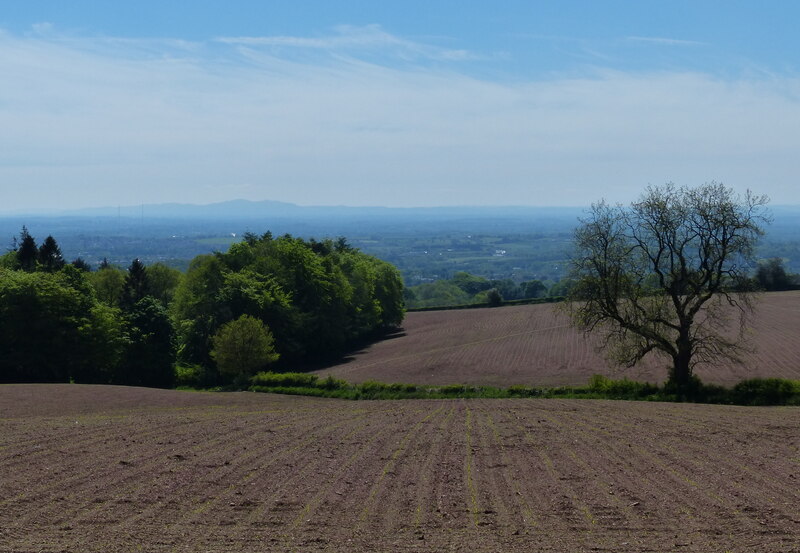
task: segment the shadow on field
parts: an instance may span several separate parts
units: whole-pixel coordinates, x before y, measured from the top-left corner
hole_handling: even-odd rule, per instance
[[[407,334],[403,327],[381,330],[352,343],[347,352],[338,357],[314,363],[310,363],[306,364],[301,367],[296,367],[293,369],[302,372],[311,372],[349,363],[355,360],[360,355],[365,353],[369,347],[377,343],[398,338],[405,337]]]

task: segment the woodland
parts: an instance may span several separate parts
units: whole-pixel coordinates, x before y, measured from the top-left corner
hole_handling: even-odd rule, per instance
[[[344,239],[316,241],[292,237],[248,234],[225,252],[196,256],[185,273],[159,263],[148,266],[135,258],[125,270],[105,261],[94,271],[80,257],[68,264],[52,235],[39,245],[24,226],[12,249],[0,259],[0,382],[70,382],[172,387],[179,380],[200,386],[233,383],[268,367],[305,367],[337,359],[356,344],[372,339],[402,322],[404,313],[401,276],[393,266],[352,247]],[[247,343],[261,344],[255,351],[241,351],[235,342],[249,332]]]

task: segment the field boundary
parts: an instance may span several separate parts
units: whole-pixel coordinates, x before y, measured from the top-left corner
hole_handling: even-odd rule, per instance
[[[252,378],[250,391],[258,392],[358,400],[478,398],[487,399],[530,398],[597,399],[704,403],[755,406],[780,405],[800,405],[800,380],[793,380],[773,378],[744,380],[731,388],[715,385],[707,385],[695,379],[689,389],[678,391],[668,382],[662,385],[643,383],[626,379],[614,380],[601,375],[594,375],[586,386],[540,387],[512,386],[506,388],[485,386],[455,385],[434,386],[371,381],[355,384],[329,376],[322,380],[317,375],[305,373],[283,373],[261,372]]]
[[[432,306],[412,308],[406,308],[405,312],[417,312],[440,311],[503,307],[538,304],[559,303],[565,301],[565,296],[550,296],[542,298],[529,298],[514,300],[502,300],[499,304],[491,306],[486,303],[480,303],[462,304],[447,306]]]

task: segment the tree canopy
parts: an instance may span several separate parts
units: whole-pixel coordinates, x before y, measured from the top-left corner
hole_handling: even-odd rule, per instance
[[[724,331],[731,312],[738,313],[740,331],[751,307],[748,272],[753,261],[754,248],[768,218],[764,208],[768,198],[747,192],[743,197],[719,183],[710,183],[696,188],[678,187],[671,184],[648,188],[639,200],[627,207],[596,203],[575,232],[575,255],[572,265],[573,284],[566,307],[576,325],[588,331],[599,330],[605,335],[604,346],[612,359],[631,367],[651,351],[667,356],[672,361],[669,379],[681,388],[689,385],[695,365],[702,362],[712,363],[724,358],[735,359],[742,347],[739,338],[732,338]]]
[[[98,304],[88,283],[79,269],[69,265],[54,273],[0,270],[0,346],[0,382],[38,381],[45,382],[65,382],[71,379],[84,382],[107,382],[109,373],[117,361],[125,340],[124,331],[116,321],[117,315]]]
[[[403,287],[399,272],[391,265],[352,248],[343,240],[305,240],[288,235],[280,236],[246,234],[242,242],[232,245],[228,251],[195,257],[186,274],[158,263],[148,267],[136,258],[124,272],[105,261],[93,273],[85,263],[65,264],[56,240],[49,236],[40,249],[24,227],[17,248],[0,258],[0,324],[4,330],[0,340],[0,381],[69,381],[170,387],[174,383],[176,355],[184,362],[200,366],[209,383],[223,381],[280,360],[293,368],[336,360],[349,349],[402,322],[404,314]],[[269,342],[269,354],[245,361],[230,354],[229,346],[241,338],[256,345]]]
[[[2,259],[0,271],[0,370],[0,382],[52,382],[113,383],[169,387],[174,383],[175,345],[174,326],[161,298],[152,297],[144,265],[135,260],[127,274],[106,264],[93,274],[85,263],[66,264],[56,241],[49,235],[38,249],[33,238],[23,226],[18,248]],[[157,292],[163,297],[176,286],[172,272],[161,270],[154,273],[162,276]]]
[[[252,375],[278,360],[279,354],[275,352],[273,335],[262,321],[248,315],[243,315],[238,318],[223,325],[212,339],[211,357],[215,360],[221,374],[238,379],[244,378]]]
[[[356,342],[384,329],[400,324],[404,315],[402,281],[395,267],[348,246],[344,240],[307,241],[287,235],[276,238],[267,233],[262,236],[246,235],[244,241],[231,246],[227,252],[195,257],[177,289],[172,309],[178,324],[179,354],[184,361],[209,366],[213,365],[211,339],[223,325],[246,314],[262,321],[274,335],[276,351],[281,355],[281,362],[293,366],[335,359]]]
[[[798,275],[791,274],[786,271],[782,258],[771,258],[759,261],[754,279],[759,288],[769,291],[790,290],[796,288],[798,284]]]

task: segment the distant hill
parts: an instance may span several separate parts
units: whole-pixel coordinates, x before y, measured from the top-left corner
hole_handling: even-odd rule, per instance
[[[19,213],[0,213],[0,217],[18,218],[22,216],[59,218],[64,217],[119,217],[131,219],[207,219],[220,220],[273,218],[310,219],[325,219],[408,220],[426,220],[517,219],[542,218],[552,221],[567,219],[572,221],[583,212],[583,208],[575,207],[491,206],[455,206],[402,208],[374,206],[302,206],[290,203],[274,201],[253,201],[237,199],[229,201],[202,205],[174,203],[136,205],[115,207],[111,206],[58,211]]]
[[[176,219],[207,218],[220,219],[261,217],[267,215],[288,214],[300,207],[290,203],[271,201],[252,202],[245,200],[233,200],[231,201],[201,205],[176,203],[148,204],[133,206],[86,208],[82,209],[61,211],[58,215],[63,216],[117,217],[158,219]]]

